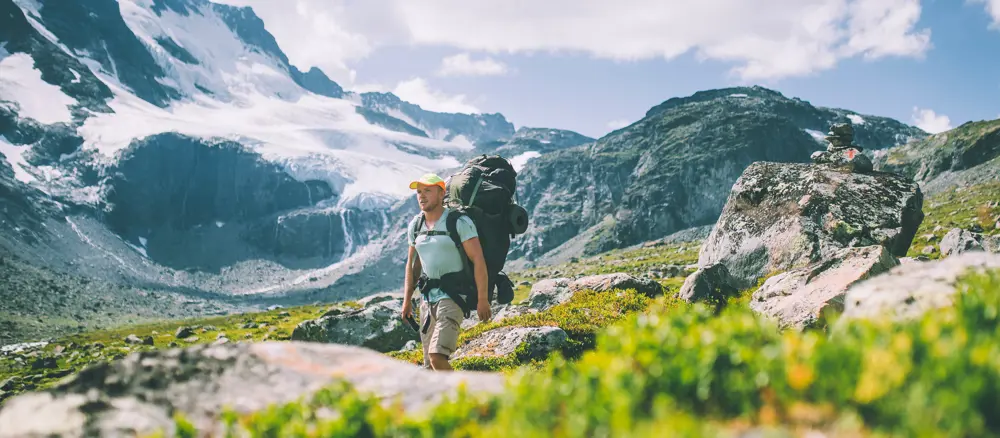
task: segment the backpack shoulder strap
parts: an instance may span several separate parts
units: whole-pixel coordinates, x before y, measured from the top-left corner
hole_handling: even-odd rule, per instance
[[[463,268],[464,273],[471,278],[474,277],[471,261],[466,253],[459,234],[457,231],[457,221],[463,216],[467,216],[462,210],[451,210],[446,219],[446,224],[448,233],[455,244],[462,260]]]
[[[446,219],[446,227],[448,233],[455,245],[461,249],[463,249],[461,239],[457,231],[457,222],[460,217],[464,215],[464,213],[458,210],[451,210]],[[464,256],[464,250],[463,253]]]

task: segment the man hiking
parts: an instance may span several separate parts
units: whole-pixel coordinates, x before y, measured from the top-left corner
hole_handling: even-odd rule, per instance
[[[412,296],[417,287],[417,280],[423,275],[432,282],[442,279],[445,275],[463,271],[464,264],[456,244],[448,234],[445,218],[450,210],[444,203],[446,188],[445,182],[436,174],[427,174],[410,184],[410,189],[414,189],[421,212],[410,222],[407,233],[409,247],[405,275],[404,296],[402,316],[405,320],[412,316]],[[424,365],[436,370],[453,370],[448,360],[456,348],[464,310],[440,287],[428,287],[428,291],[422,291],[419,328],[424,356]],[[457,219],[456,230],[463,248],[473,267],[476,291],[478,298],[476,308],[480,321],[485,322],[491,318],[491,311],[487,294],[487,269],[476,227],[469,217],[463,216]]]

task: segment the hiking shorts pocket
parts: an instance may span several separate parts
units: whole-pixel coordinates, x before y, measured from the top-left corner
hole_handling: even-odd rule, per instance
[[[433,353],[441,354],[450,357],[456,349],[460,330],[460,325],[463,318],[463,313],[460,307],[451,299],[442,299],[438,302],[428,305],[424,300],[421,305],[422,321],[426,322],[426,318],[430,318],[427,333],[421,332],[421,340],[424,347],[425,362],[429,361],[428,354]]]

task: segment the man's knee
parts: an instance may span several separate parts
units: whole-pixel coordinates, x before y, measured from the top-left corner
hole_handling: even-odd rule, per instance
[[[436,370],[446,370],[451,369],[450,364],[447,357],[443,354],[437,353],[430,353],[429,357],[430,361],[431,367]]]

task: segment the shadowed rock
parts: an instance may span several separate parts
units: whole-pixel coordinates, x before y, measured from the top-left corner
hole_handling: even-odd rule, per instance
[[[419,335],[400,318],[403,298],[382,295],[371,297],[363,303],[364,307],[360,309],[333,308],[318,319],[301,322],[294,330],[291,337],[292,340],[330,343],[361,346],[381,352],[397,351],[405,346],[408,341],[419,341]]]
[[[734,282],[725,265],[719,264],[713,264],[698,270],[686,278],[684,283],[678,293],[678,298],[691,302],[697,301],[702,302],[718,302],[737,295],[739,291],[732,286]]]
[[[900,264],[883,246],[875,245],[867,247],[842,249],[829,259],[806,267],[779,274],[770,278],[753,294],[750,304],[750,308],[767,316],[777,319],[780,326],[798,329],[803,329],[817,324],[822,314],[828,311],[843,312],[843,301],[846,290],[855,283],[887,271]]]
[[[313,394],[323,387],[344,379],[361,392],[376,395],[386,404],[399,400],[405,412],[419,411],[439,402],[444,395],[453,393],[462,383],[473,393],[496,393],[503,389],[503,377],[496,374],[469,372],[442,373],[425,370],[367,349],[349,346],[291,342],[268,342],[253,344],[229,344],[137,353],[115,362],[93,366],[44,392],[24,394],[7,401],[0,412],[0,438],[56,435],[68,437],[97,436],[107,437],[147,435],[162,429],[166,436],[176,436],[172,416],[174,412],[182,413],[200,430],[211,436],[222,436],[224,429],[218,416],[227,406],[240,414],[263,409],[272,404],[290,402]]]

